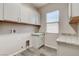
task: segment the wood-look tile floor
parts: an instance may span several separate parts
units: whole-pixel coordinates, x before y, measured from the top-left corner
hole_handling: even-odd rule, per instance
[[[17,56],[56,56],[57,55],[57,51],[55,49],[47,47],[48,46],[45,46],[39,49],[31,48],[26,50],[21,53],[16,55]]]

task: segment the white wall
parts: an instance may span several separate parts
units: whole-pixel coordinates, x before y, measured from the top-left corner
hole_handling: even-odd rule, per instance
[[[57,49],[57,44],[56,39],[58,38],[58,34],[46,33],[45,36],[45,45],[49,47]]]
[[[5,34],[11,34],[11,30],[14,29],[16,30],[16,33],[26,33],[24,32],[28,33],[31,32],[29,33],[35,32],[35,28],[37,27],[30,25],[21,25],[17,24],[5,23],[1,23],[0,21],[0,35]]]

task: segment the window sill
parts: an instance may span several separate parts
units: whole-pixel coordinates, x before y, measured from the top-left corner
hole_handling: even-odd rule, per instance
[[[45,32],[46,33],[54,34],[58,34],[60,33],[55,33]]]

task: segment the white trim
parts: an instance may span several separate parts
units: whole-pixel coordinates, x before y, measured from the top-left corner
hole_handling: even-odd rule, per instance
[[[58,33],[54,33],[50,32],[52,33],[48,32],[44,32],[46,33],[53,34],[60,34]]]
[[[47,33],[59,33],[59,23],[57,22],[56,23],[47,23],[47,25],[46,25],[46,31]],[[47,25],[53,25],[53,24],[55,25],[56,24],[57,25],[57,28],[56,29],[58,30],[55,32],[54,31],[50,31],[48,30],[48,26]],[[53,26],[52,27],[53,28]],[[58,28],[58,29],[57,28]],[[51,30],[51,29],[50,30]]]
[[[49,47],[56,50],[59,48],[53,46],[52,48],[50,45],[45,44],[45,46]]]
[[[57,23],[59,23],[59,21],[54,21],[56,22],[46,22],[46,24]]]

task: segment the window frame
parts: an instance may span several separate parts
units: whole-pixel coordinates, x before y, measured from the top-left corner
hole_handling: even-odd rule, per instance
[[[59,10],[53,10],[55,11],[47,12],[50,13],[56,11],[58,11],[59,15],[58,18],[59,16],[59,20],[54,22],[47,22],[47,13],[46,14],[46,33],[54,33],[52,32],[48,32],[47,29],[47,24],[48,24],[52,23],[50,24],[57,23],[58,23],[58,34],[59,32],[59,26],[60,14]],[[56,32],[55,34],[57,34]]]

